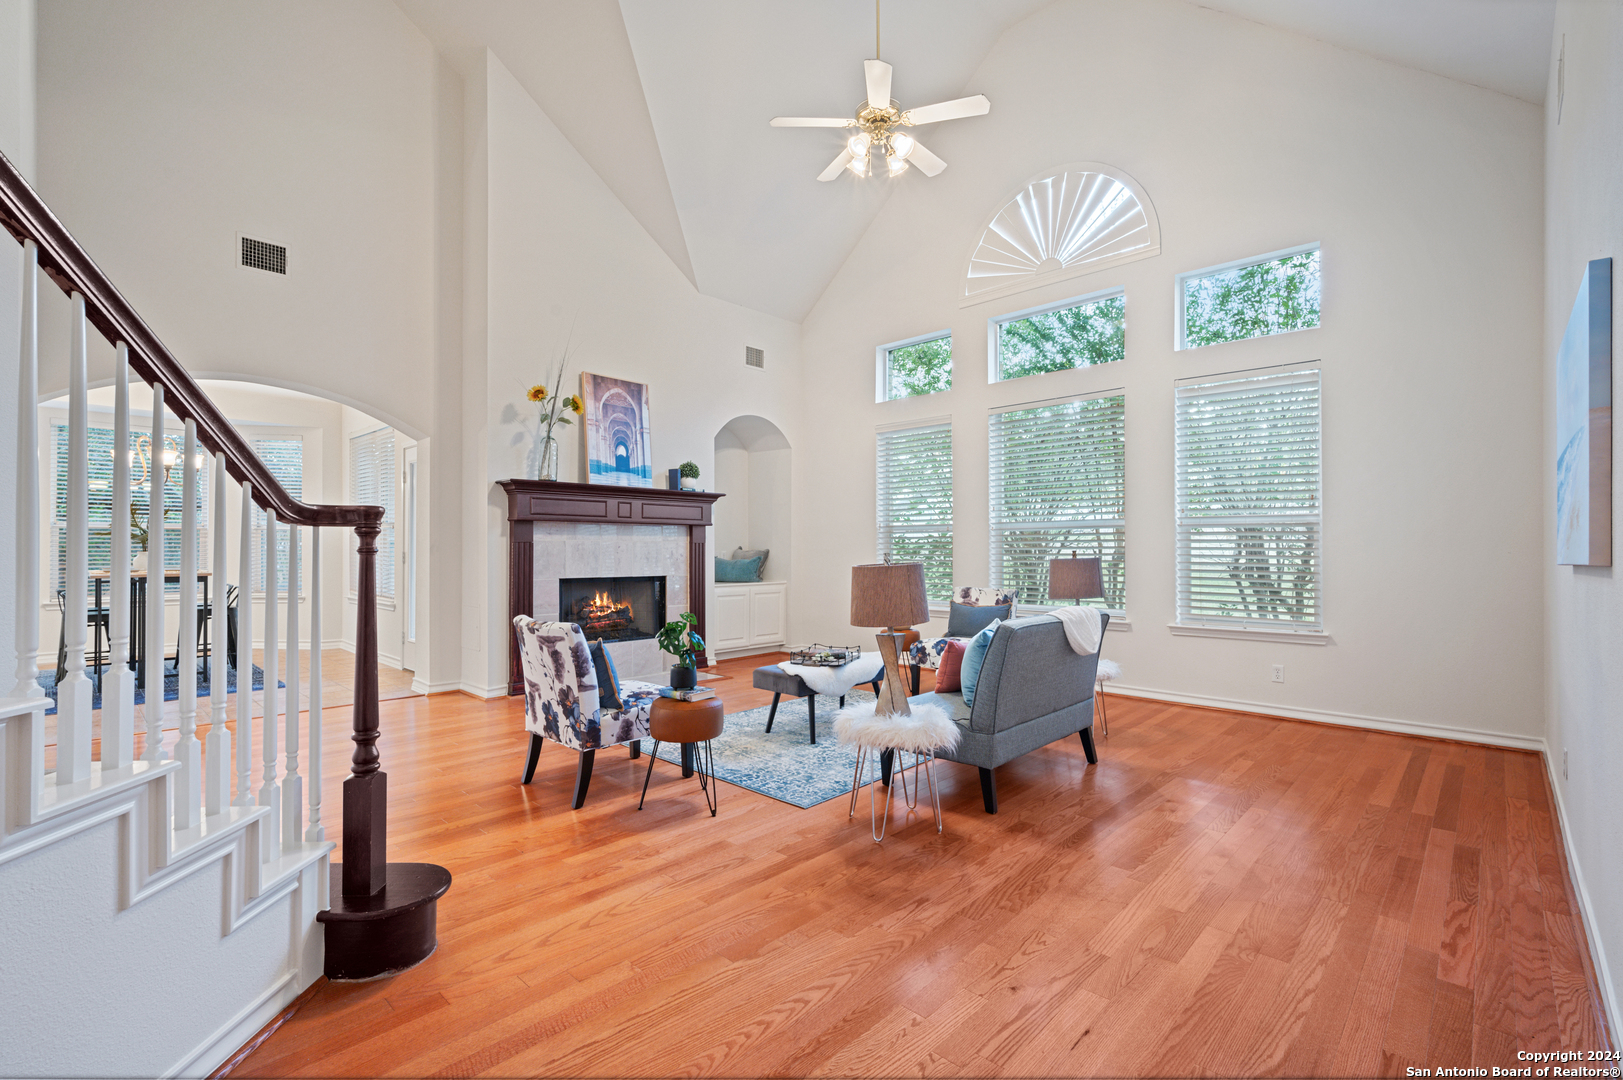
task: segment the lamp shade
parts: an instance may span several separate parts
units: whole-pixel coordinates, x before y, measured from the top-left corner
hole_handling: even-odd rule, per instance
[[[851,625],[866,627],[895,627],[916,625],[929,621],[930,616],[926,594],[922,562],[857,565],[852,568]]]
[[[1097,557],[1051,559],[1048,595],[1050,599],[1087,599],[1103,597],[1101,558]]]

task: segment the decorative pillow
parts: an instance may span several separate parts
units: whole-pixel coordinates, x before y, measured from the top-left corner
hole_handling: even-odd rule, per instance
[[[590,645],[590,654],[598,686],[600,710],[610,713],[621,711],[623,707],[617,675],[612,659],[605,647],[603,641],[600,639]]]
[[[764,562],[769,554],[769,549],[760,549],[748,550],[738,547],[730,557],[732,560],[745,559],[749,559],[758,557]]]
[[[966,643],[959,640],[948,641],[940,657],[936,674],[934,690],[938,693],[961,692],[961,667],[966,651]]]
[[[725,559],[718,556],[715,560],[716,575],[715,580],[720,583],[754,582],[760,580],[760,568],[765,556],[747,559]]]
[[[988,649],[997,629],[1001,624],[1001,620],[995,620],[973,637],[966,649],[960,676],[961,690],[966,706],[973,707],[976,686]]]
[[[1012,605],[1007,604],[1001,605],[970,606],[953,601],[950,605],[948,624],[945,636],[951,638],[972,638],[992,622],[1009,619]]]

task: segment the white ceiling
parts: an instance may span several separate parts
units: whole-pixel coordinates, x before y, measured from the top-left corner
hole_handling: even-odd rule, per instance
[[[814,177],[838,152],[844,134],[832,129],[773,129],[766,122],[774,115],[850,115],[864,95],[861,61],[875,55],[872,0],[398,0],[397,4],[449,58],[458,62],[488,46],[695,286],[705,294],[795,321],[804,318],[892,191],[906,188],[886,183],[817,182]],[[1555,0],[1197,0],[1204,6],[1541,104],[1550,60]],[[896,67],[893,95],[904,108],[973,93],[973,74],[1002,33],[1053,0],[884,0],[882,56]],[[952,123],[990,124],[990,117]]]

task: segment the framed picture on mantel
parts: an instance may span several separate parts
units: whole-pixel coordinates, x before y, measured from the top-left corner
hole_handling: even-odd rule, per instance
[[[1558,565],[1612,566],[1612,272],[1612,259],[1603,257],[1587,263],[1556,360],[1556,552]]]
[[[648,385],[589,373],[582,373],[582,398],[585,410],[584,432],[589,483],[634,487],[653,487],[648,396]]]

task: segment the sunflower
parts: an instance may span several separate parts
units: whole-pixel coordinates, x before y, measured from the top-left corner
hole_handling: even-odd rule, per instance
[[[532,402],[544,402],[548,395],[548,391],[544,385],[533,385],[527,392],[527,399]]]
[[[583,414],[584,408],[583,402],[580,395],[571,395],[567,402],[568,407],[577,415]]]

